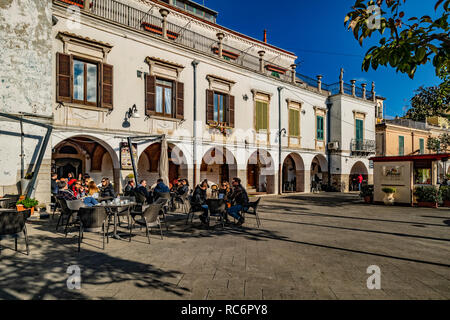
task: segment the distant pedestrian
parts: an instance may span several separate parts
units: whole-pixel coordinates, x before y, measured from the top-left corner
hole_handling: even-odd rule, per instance
[[[363,177],[360,173],[357,179],[358,185],[358,190],[361,191],[361,185],[363,181]]]

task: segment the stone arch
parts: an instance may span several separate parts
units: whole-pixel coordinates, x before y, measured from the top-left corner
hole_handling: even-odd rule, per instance
[[[312,159],[310,169],[310,177],[311,181],[312,181],[318,178],[322,184],[324,184],[328,183],[328,164],[327,160],[324,155],[320,154],[318,154]]]
[[[274,160],[271,155],[267,150],[259,149],[251,154],[247,162],[247,186],[250,192],[265,192],[269,194],[275,193],[275,175],[276,171],[275,164]]]
[[[237,177],[238,172],[237,163],[236,159],[233,153],[228,149],[224,147],[212,147],[206,151],[202,158],[202,161],[200,169],[200,181],[207,179],[214,184],[219,184],[225,181],[231,181],[232,178]]]
[[[361,175],[363,176],[363,184],[368,182],[368,175],[369,173],[367,168],[365,164],[361,161],[356,161],[358,162],[354,163],[351,169],[349,177],[349,191],[359,191],[359,188],[357,180],[360,174]]]
[[[117,153],[114,150],[109,144],[100,138],[92,135],[73,135],[65,137],[55,137],[52,141],[53,145],[52,154],[52,171],[56,172],[60,175],[65,175],[67,170],[64,167],[74,167],[79,163],[76,173],[88,173],[94,181],[98,183],[103,177],[109,177],[113,183],[115,191],[119,193],[120,187],[120,165]],[[77,150],[79,154],[64,154],[58,152],[65,146],[71,146]],[[107,156],[106,162],[110,161],[112,168],[106,171],[102,169],[104,161]]]
[[[304,192],[304,185],[305,187],[304,178],[304,170],[305,172],[304,162],[302,158],[299,154],[295,153],[289,153],[285,158],[283,162],[282,173],[282,180],[283,192]]]

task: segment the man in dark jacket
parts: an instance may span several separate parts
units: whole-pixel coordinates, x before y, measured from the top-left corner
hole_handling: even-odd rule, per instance
[[[154,201],[152,194],[148,191],[147,186],[147,181],[145,180],[141,180],[139,185],[135,190],[136,193],[139,193],[145,196],[147,203],[153,203],[153,199]]]
[[[109,180],[109,178],[103,178],[102,181],[102,185],[100,189],[100,196],[103,198],[110,197],[115,198],[115,193],[112,185]]]
[[[232,194],[228,198],[232,206],[227,209],[227,213],[237,219],[237,224],[242,225],[245,221],[243,217],[238,213],[241,211],[247,211],[249,202],[248,195],[245,189],[241,184],[241,180],[238,178],[233,178],[232,184],[233,186],[233,190]]]
[[[124,189],[124,196],[133,196],[133,194],[135,190],[135,181],[133,180],[129,180],[125,188]]]
[[[196,187],[194,193],[193,192],[191,203],[194,210],[202,210],[203,214],[200,217],[200,221],[201,219],[202,223],[206,223],[207,221],[209,208],[206,202],[207,197],[206,193],[207,187],[208,189],[208,185],[205,181]]]

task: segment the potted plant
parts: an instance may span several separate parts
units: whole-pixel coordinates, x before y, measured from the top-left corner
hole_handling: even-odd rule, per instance
[[[374,189],[374,185],[362,185],[361,188],[360,197],[364,199],[365,203],[372,203],[373,201]]]
[[[27,188],[30,182],[30,181],[33,177],[33,173],[31,172],[25,175],[23,179],[20,180],[21,188],[21,193],[24,194],[25,194]]]
[[[450,186],[442,186],[441,189],[441,193],[443,202],[445,207],[450,207]]]
[[[35,213],[34,212],[34,208],[40,203],[38,201],[32,198],[26,198],[22,200],[20,200],[16,203],[16,207],[18,211],[23,211],[27,209],[31,209],[31,214]]]
[[[387,205],[393,205],[394,203],[394,195],[396,192],[396,188],[390,187],[386,187],[382,188],[382,190],[385,194],[385,196],[383,199],[384,204]]]
[[[420,186],[415,188],[414,193],[417,199],[419,208],[420,207],[424,207],[437,208],[438,206],[438,202],[440,201],[441,197],[441,191],[438,187],[434,186]]]

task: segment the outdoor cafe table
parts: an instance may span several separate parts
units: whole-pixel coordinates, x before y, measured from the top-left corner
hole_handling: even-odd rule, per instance
[[[100,206],[104,207],[108,215],[113,214],[114,216],[114,225],[113,238],[120,240],[122,240],[122,239],[117,233],[117,224],[118,214],[119,210],[124,209],[126,208],[128,212],[128,215],[130,215],[130,210],[132,206],[137,205],[137,203],[135,202],[130,202],[126,204],[120,203],[122,204],[110,204],[102,205]]]
[[[209,210],[210,213],[217,214],[221,215],[222,219],[225,219],[226,217],[226,209],[227,207],[226,202],[224,199],[210,198],[206,200]]]

